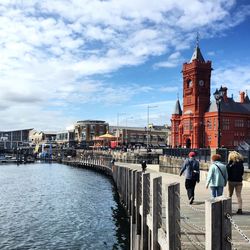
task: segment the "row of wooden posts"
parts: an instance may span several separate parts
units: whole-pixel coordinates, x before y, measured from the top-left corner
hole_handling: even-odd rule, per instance
[[[68,163],[72,165],[79,165],[91,167],[102,170],[107,174],[112,175],[121,200],[127,211],[130,221],[130,250],[157,250],[161,249],[168,250],[176,250],[184,248],[182,240],[183,230],[181,226],[180,195],[180,184],[176,183],[162,184],[162,175],[157,176],[127,167],[117,165],[110,162],[110,159],[91,159],[90,157],[72,161],[68,159]],[[213,250],[232,250],[232,245],[228,239],[232,238],[232,233],[231,224],[226,214],[231,215],[232,211],[231,198],[218,198],[205,201],[205,242],[199,243],[204,247],[200,249]]]
[[[130,240],[131,244],[129,249],[133,250],[137,249],[144,250],[154,250],[163,249],[169,250],[182,249],[182,245],[181,236],[183,232],[181,225],[180,196],[180,183],[170,183],[162,186],[162,176],[155,177],[151,178],[150,173],[144,173],[141,171],[130,169],[126,167],[117,166],[113,166],[113,177],[120,195],[121,200],[126,208],[130,217],[130,225],[131,229]],[[205,201],[205,245],[202,241],[205,250],[228,250],[232,248],[231,243],[227,240],[231,238],[231,224],[226,215],[232,213],[231,198],[219,198]]]

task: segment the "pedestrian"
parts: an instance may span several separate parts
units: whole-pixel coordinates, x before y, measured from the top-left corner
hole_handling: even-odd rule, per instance
[[[147,167],[146,162],[144,159],[141,164],[142,170],[142,172],[145,172]]]
[[[115,161],[115,159],[113,157],[111,160],[111,165],[112,171],[114,171]]]
[[[188,156],[190,157],[183,163],[180,173],[180,177],[185,170],[185,187],[187,191],[187,195],[189,200],[189,203],[192,204],[194,200],[195,195],[194,191],[195,191],[196,182],[199,182],[200,180],[200,174],[199,163],[195,158],[196,153],[194,152],[190,152]]]
[[[227,168],[228,178],[228,187],[229,197],[232,197],[234,190],[235,189],[236,194],[238,202],[238,209],[237,214],[242,214],[242,200],[241,193],[243,184],[242,183],[244,171],[243,160],[244,162],[243,156],[239,153],[235,151],[233,151],[229,153],[228,160]]]
[[[214,154],[212,157],[212,164],[210,165],[207,177],[206,188],[210,187],[212,196],[214,198],[223,194],[223,190],[227,183],[228,177],[226,166],[221,161],[221,155],[217,154]]]

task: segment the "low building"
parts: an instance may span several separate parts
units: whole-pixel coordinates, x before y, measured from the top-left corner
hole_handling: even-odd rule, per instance
[[[107,133],[109,125],[105,121],[99,120],[85,120],[81,121],[77,121],[77,122],[74,127],[75,137],[75,141],[83,146],[90,146],[94,145],[94,138],[96,137],[104,134]]]
[[[76,144],[75,137],[75,131],[73,130],[69,130],[65,131],[57,132],[56,137],[56,143],[62,146],[65,146],[70,147],[75,145]]]
[[[33,144],[42,144],[50,142],[54,142],[56,139],[57,132],[40,131],[32,130],[29,134],[29,141]]]
[[[119,145],[124,146],[133,146],[137,145],[153,147],[163,147],[169,145],[170,141],[169,142],[170,128],[167,126],[160,126],[150,125],[148,129],[145,127],[146,128],[140,127],[134,127],[110,126],[109,129],[110,133],[119,137],[118,142]]]
[[[4,131],[0,131],[0,148],[3,149],[12,149],[16,148],[20,146],[24,146],[28,145],[30,141],[29,140],[30,131],[34,130],[32,129],[23,129],[21,130]]]

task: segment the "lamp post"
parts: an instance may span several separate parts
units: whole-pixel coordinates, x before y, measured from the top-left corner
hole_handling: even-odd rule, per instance
[[[149,144],[149,109],[153,108],[157,108],[159,106],[152,106],[148,105],[147,108],[147,150],[148,152]]]
[[[221,112],[221,102],[223,99],[223,95],[224,97],[225,92],[224,88],[221,86],[219,90],[217,88],[216,90],[213,94],[216,101],[217,106],[218,110],[218,130],[217,147],[220,148],[221,146],[221,124],[220,122],[221,118],[220,120]]]

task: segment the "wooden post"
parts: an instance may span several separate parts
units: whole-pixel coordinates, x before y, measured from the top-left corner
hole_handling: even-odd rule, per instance
[[[222,214],[222,203],[220,199],[211,199],[205,201],[205,229],[206,227],[205,242],[206,250],[221,250],[221,244],[222,240],[221,236],[222,220],[221,222]]]
[[[226,215],[229,214],[231,217],[232,213],[232,203],[231,198],[222,198],[221,203],[222,201],[222,218],[221,216],[222,222],[222,248],[220,249],[227,250],[231,250],[232,248],[231,244],[227,241],[227,237],[230,237],[228,238],[232,239],[232,231],[231,224],[229,220]]]
[[[135,180],[136,186],[136,223],[137,229],[136,231],[140,236],[141,232],[141,219],[140,210],[140,206],[142,202],[142,173],[141,171],[137,171],[136,174],[136,182]]]
[[[127,169],[128,168],[124,167],[124,183],[123,184],[124,188],[124,192],[123,201],[126,208],[127,210]]]
[[[116,171],[115,167],[116,166],[112,167],[112,171],[113,177],[114,182],[116,183]]]
[[[122,167],[118,166],[118,173],[117,186],[118,192],[120,196],[121,190],[120,191],[121,184],[121,168]]]
[[[132,170],[130,168],[128,171],[128,195],[127,199],[128,198],[127,202],[128,206],[128,214],[131,215],[131,199],[132,183],[132,176],[133,178],[132,174]]]
[[[125,187],[126,189],[125,182],[126,184],[125,180],[126,176],[125,171],[125,167],[122,167],[122,198],[123,204],[127,205],[125,203],[125,189],[126,191]]]
[[[248,156],[247,161],[248,165],[248,169],[250,169],[250,149],[248,149]]]
[[[131,169],[127,168],[127,182],[126,180],[127,192],[126,198],[127,210],[129,216],[130,214],[130,204],[129,200],[130,190],[130,184],[129,186],[130,182],[130,170]]]
[[[127,168],[125,168],[125,201],[127,212],[128,210],[128,173],[129,169]]]
[[[171,183],[173,184],[166,185],[166,228],[167,246],[167,250],[177,249],[181,249],[181,244],[180,239],[181,235],[180,224],[180,196],[179,198],[180,190],[180,184],[178,183]]]
[[[122,199],[122,182],[123,168],[121,167],[119,167],[120,169],[119,184],[120,199]],[[122,203],[122,200],[121,201]]]
[[[136,241],[135,243],[136,235],[136,227],[135,222],[136,224],[135,209],[135,190],[136,192],[135,183],[136,170],[131,170],[131,194],[130,211],[130,246],[130,250],[135,249],[135,247]]]
[[[135,183],[136,178],[135,180],[136,174],[136,170],[134,170],[132,171],[131,188],[131,210],[132,222],[134,225],[136,221],[134,220],[136,219],[135,212],[135,207],[136,191],[136,181]]]
[[[151,249],[153,250],[157,250],[159,249],[158,240],[158,230],[161,226],[162,222],[162,177],[158,177],[153,179],[153,187],[152,206],[152,234]]]
[[[142,241],[141,242],[141,249],[143,250],[147,250],[148,248],[148,235],[147,216],[148,212],[149,214],[150,204],[150,173],[145,173],[143,174],[142,175],[142,217],[141,224],[142,228],[141,233],[141,237]]]
[[[121,200],[124,205],[123,199],[124,195],[124,169],[125,168],[121,167]]]
[[[118,172],[118,166],[114,165],[114,172],[115,178],[114,179],[117,186]]]

